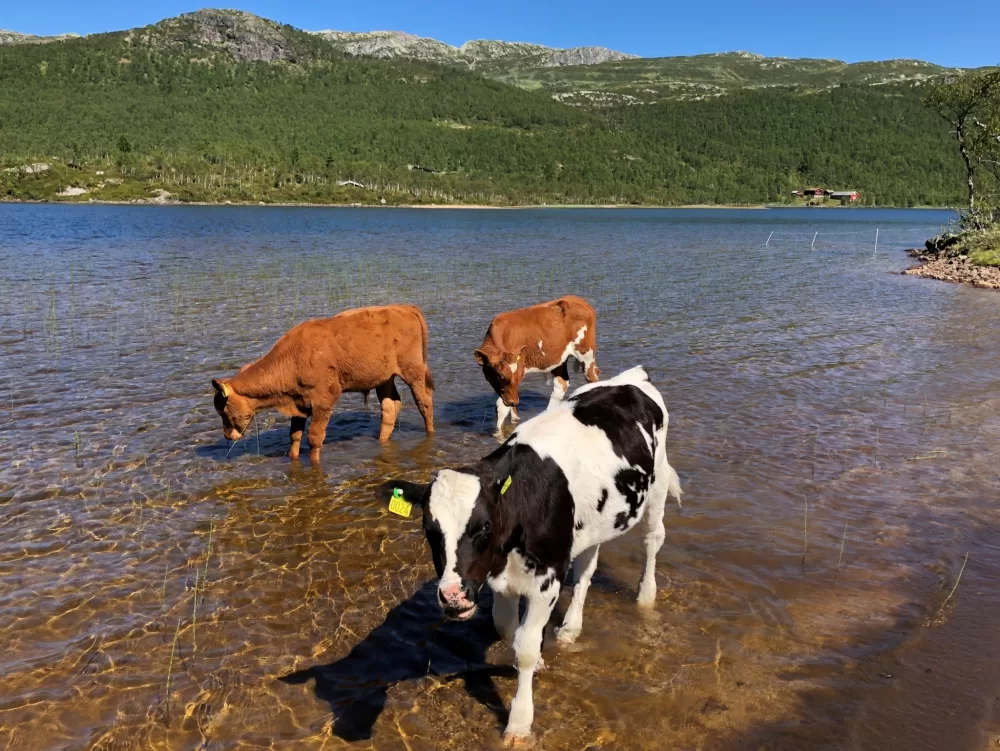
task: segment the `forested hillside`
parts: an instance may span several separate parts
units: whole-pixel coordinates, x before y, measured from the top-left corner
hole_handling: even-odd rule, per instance
[[[592,109],[567,106],[542,93],[522,90],[456,68],[403,59],[375,60],[347,56],[321,38],[242,13],[236,21],[221,13],[211,19],[184,17],[143,29],[44,44],[0,46],[0,194],[13,198],[116,199],[152,196],[164,190],[177,200],[361,202],[616,203],[755,203],[787,200],[790,191],[812,183],[860,190],[866,202],[890,205],[951,204],[961,200],[961,167],[944,123],[923,108],[913,86],[845,86],[819,91],[771,88],[704,100]],[[337,185],[350,180],[365,186]]]

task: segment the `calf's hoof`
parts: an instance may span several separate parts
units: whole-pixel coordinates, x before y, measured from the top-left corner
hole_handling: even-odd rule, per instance
[[[320,449],[314,449],[310,451],[310,462],[315,465],[318,465],[320,462]]]
[[[556,638],[559,643],[569,645],[575,643],[581,632],[581,628],[574,628],[566,626],[556,629]]]
[[[527,749],[531,748],[535,745],[536,741],[534,734],[530,732],[524,733],[519,733],[507,731],[504,736],[504,748],[510,748]]]
[[[638,606],[642,608],[653,608],[656,601],[656,591],[654,590],[650,592],[640,592],[637,601]]]

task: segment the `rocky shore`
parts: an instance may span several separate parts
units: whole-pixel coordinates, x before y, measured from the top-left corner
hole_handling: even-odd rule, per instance
[[[910,255],[921,262],[917,265],[906,270],[902,274],[955,283],[960,283],[982,288],[1000,290],[1000,266],[977,263],[983,256],[975,251],[971,252],[960,235],[943,238],[936,238],[928,242],[926,248],[908,250]]]

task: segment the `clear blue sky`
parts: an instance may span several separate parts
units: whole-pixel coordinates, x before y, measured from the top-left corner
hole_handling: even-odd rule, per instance
[[[533,42],[559,47],[595,44],[649,57],[741,50],[772,56],[837,58],[849,61],[913,57],[948,66],[967,67],[1000,64],[1000,0],[966,0],[960,3],[925,0],[814,0],[755,2],[748,0],[706,0],[699,2],[668,0],[503,0],[496,2],[425,0],[339,0],[219,0],[221,7],[235,7],[308,30],[335,29],[358,31],[378,29],[402,30],[456,44],[478,37]],[[41,0],[33,3],[20,0],[0,0],[0,28],[34,34],[89,33],[140,26],[202,7],[197,0]]]

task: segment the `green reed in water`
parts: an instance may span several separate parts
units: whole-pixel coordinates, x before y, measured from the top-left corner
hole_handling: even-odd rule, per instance
[[[802,566],[804,567],[805,562],[808,549],[808,498],[804,497],[805,510],[804,517],[804,546],[802,560]]]
[[[168,670],[166,678],[165,691],[166,713],[169,718],[170,700],[170,694],[172,679],[172,671],[176,650],[177,642],[179,637],[181,622],[181,617],[179,616],[177,622],[174,638],[172,643],[170,659],[168,665]]]
[[[845,522],[844,529],[838,562],[836,571],[835,576],[835,580],[838,578],[841,565],[846,539],[846,534],[848,526],[848,522]]]
[[[941,606],[940,610],[942,610],[954,594],[957,589],[968,560],[969,554],[967,551],[958,576],[952,589]]]
[[[214,532],[214,516],[213,516],[210,523],[210,532],[208,541],[206,559],[202,578],[203,586],[207,576],[212,553],[212,548]]]
[[[197,626],[197,616],[199,593],[199,577],[200,573],[196,568],[196,577],[194,587],[192,626],[192,654],[196,654],[197,650],[196,630]]]

